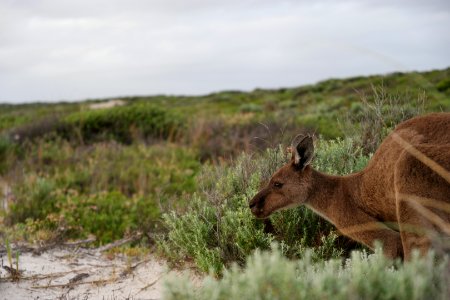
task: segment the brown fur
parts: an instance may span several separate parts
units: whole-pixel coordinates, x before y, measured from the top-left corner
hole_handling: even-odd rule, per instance
[[[380,146],[365,169],[360,172],[345,176],[331,176],[314,170],[309,164],[313,150],[312,138],[306,136],[297,144],[293,145],[294,152],[291,162],[279,169],[272,177],[269,183],[250,201],[250,208],[255,216],[265,218],[277,210],[304,204],[334,224],[341,233],[372,248],[376,240],[383,242],[385,254],[390,257],[404,257],[409,260],[413,248],[418,248],[424,255],[430,247],[432,240],[430,233],[441,233],[450,236],[450,183],[449,179],[450,161],[450,113],[436,113],[414,118],[399,124]]]

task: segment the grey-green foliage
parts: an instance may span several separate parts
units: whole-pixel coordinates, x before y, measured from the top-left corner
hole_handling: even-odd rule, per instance
[[[135,138],[172,138],[182,131],[184,122],[183,117],[169,109],[151,104],[146,104],[139,103],[131,105],[119,106],[103,110],[91,110],[73,113],[65,117],[58,129],[58,134],[66,138],[72,139],[77,136],[83,140],[88,142],[113,139],[120,142],[129,143]]]
[[[363,155],[363,149],[356,144],[353,139],[348,138],[344,140],[339,138],[335,140],[325,141],[319,141],[318,144],[316,156],[313,163],[315,168],[320,171],[328,174],[341,175],[349,174],[363,169],[367,164],[370,158],[370,155]]]
[[[253,218],[248,208],[248,200],[250,196],[256,193],[259,182],[262,176],[269,176],[272,172],[271,168],[276,169],[284,160],[281,150],[267,150],[264,156],[254,160],[251,156],[244,154],[237,160],[232,168],[212,167],[204,169],[202,182],[203,190],[202,195],[197,195],[190,199],[192,205],[182,216],[174,212],[164,215],[164,221],[169,230],[166,240],[160,241],[160,244],[167,256],[177,259],[187,256],[192,258],[200,269],[204,271],[212,270],[217,273],[221,272],[223,266],[232,261],[244,262],[246,257],[256,248],[268,248],[273,237],[264,233],[262,221]],[[268,163],[263,163],[263,159],[267,159]]]
[[[13,152],[14,148],[13,142],[6,135],[0,134],[0,174],[4,173],[8,168],[11,163],[11,159],[10,157]]]
[[[389,93],[382,85],[378,87],[372,86],[372,94],[368,97],[363,95],[360,103],[355,102],[351,104],[351,109],[347,117],[351,124],[345,131],[349,135],[354,137],[358,140],[358,144],[363,148],[365,153],[375,152],[384,139],[395,126],[403,121],[422,114],[425,112],[426,94],[423,92],[418,93],[417,98],[407,94],[395,94]]]
[[[249,254],[255,249],[268,249],[271,242],[275,240],[279,241],[283,252],[286,256],[295,258],[302,257],[308,248],[314,248],[312,259],[317,260],[338,257],[346,250],[337,241],[337,237],[332,226],[305,207],[301,207],[276,213],[270,218],[271,229],[267,229],[267,222],[255,219],[248,208],[248,202],[257,192],[260,187],[260,183],[265,181],[282,165],[290,159],[284,153],[282,147],[266,151],[260,156],[243,154],[231,167],[217,167],[204,169],[202,181],[203,193],[189,199],[191,206],[182,214],[172,213],[164,215],[164,221],[168,231],[167,236],[159,241],[160,247],[167,256],[173,259],[191,258],[201,270],[220,273],[224,267],[236,262],[242,265]],[[361,149],[356,149],[351,139],[319,143],[314,164],[318,169],[337,174],[343,174],[361,169],[367,163],[368,157],[363,155]]]
[[[420,259],[416,254],[410,263],[393,262],[384,257],[380,248],[372,255],[362,252],[353,252],[351,258],[344,263],[340,260],[332,260],[313,263],[312,258],[312,252],[308,251],[302,260],[289,261],[277,248],[273,247],[272,252],[263,252],[257,251],[246,260],[246,267],[242,268],[235,265],[224,273],[223,278],[217,279],[212,276],[206,277],[199,288],[194,288],[193,284],[186,278],[170,278],[165,284],[164,299],[206,299],[210,300],[229,299],[400,299],[449,299],[449,279],[448,275],[449,261],[448,257],[438,259],[432,254]]]

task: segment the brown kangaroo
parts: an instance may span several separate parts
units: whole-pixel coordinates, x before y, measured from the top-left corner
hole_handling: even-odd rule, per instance
[[[398,125],[379,147],[364,170],[347,176],[331,176],[313,169],[310,165],[314,152],[313,139],[309,136],[297,136],[292,145],[292,160],[277,171],[266,186],[251,200],[249,205],[252,212],[257,218],[266,218],[275,211],[304,204],[336,226],[341,233],[373,249],[376,239],[383,243],[385,255],[392,258],[399,257],[409,259],[413,248],[417,248],[424,255],[431,246],[432,240],[430,233],[439,233],[450,237],[450,139],[450,113],[434,113],[428,115],[412,118]]]

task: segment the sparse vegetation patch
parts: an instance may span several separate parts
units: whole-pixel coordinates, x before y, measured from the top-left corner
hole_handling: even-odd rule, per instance
[[[182,266],[187,260],[198,270],[212,274],[197,291],[186,280],[169,281],[166,291],[167,299],[277,299],[314,298],[329,299],[446,299],[448,295],[448,259],[445,255],[416,258],[408,264],[386,260],[380,254],[350,253],[363,247],[340,235],[332,225],[304,207],[276,213],[267,220],[254,219],[247,204],[269,177],[289,158],[284,149],[298,133],[315,133],[318,138],[313,166],[324,173],[343,175],[363,169],[379,144],[398,122],[418,114],[450,110],[449,73],[448,69],[419,73],[394,73],[389,75],[327,80],[314,85],[272,90],[257,89],[250,92],[228,91],[201,96],[122,97],[121,106],[92,110],[92,103],[101,104],[110,99],[98,99],[77,103],[0,105],[0,241],[9,240],[13,246],[20,240],[42,246],[73,242],[84,238],[95,247],[131,237],[140,237],[108,251],[111,256],[121,253],[137,256],[157,246],[161,255],[172,263]],[[18,262],[11,256],[10,265]]]

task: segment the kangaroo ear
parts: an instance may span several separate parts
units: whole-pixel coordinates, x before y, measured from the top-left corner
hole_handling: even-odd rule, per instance
[[[308,165],[309,165],[314,156],[314,150],[313,137],[308,135],[299,135],[293,140],[292,147],[292,157],[294,165],[298,168],[302,170]]]

